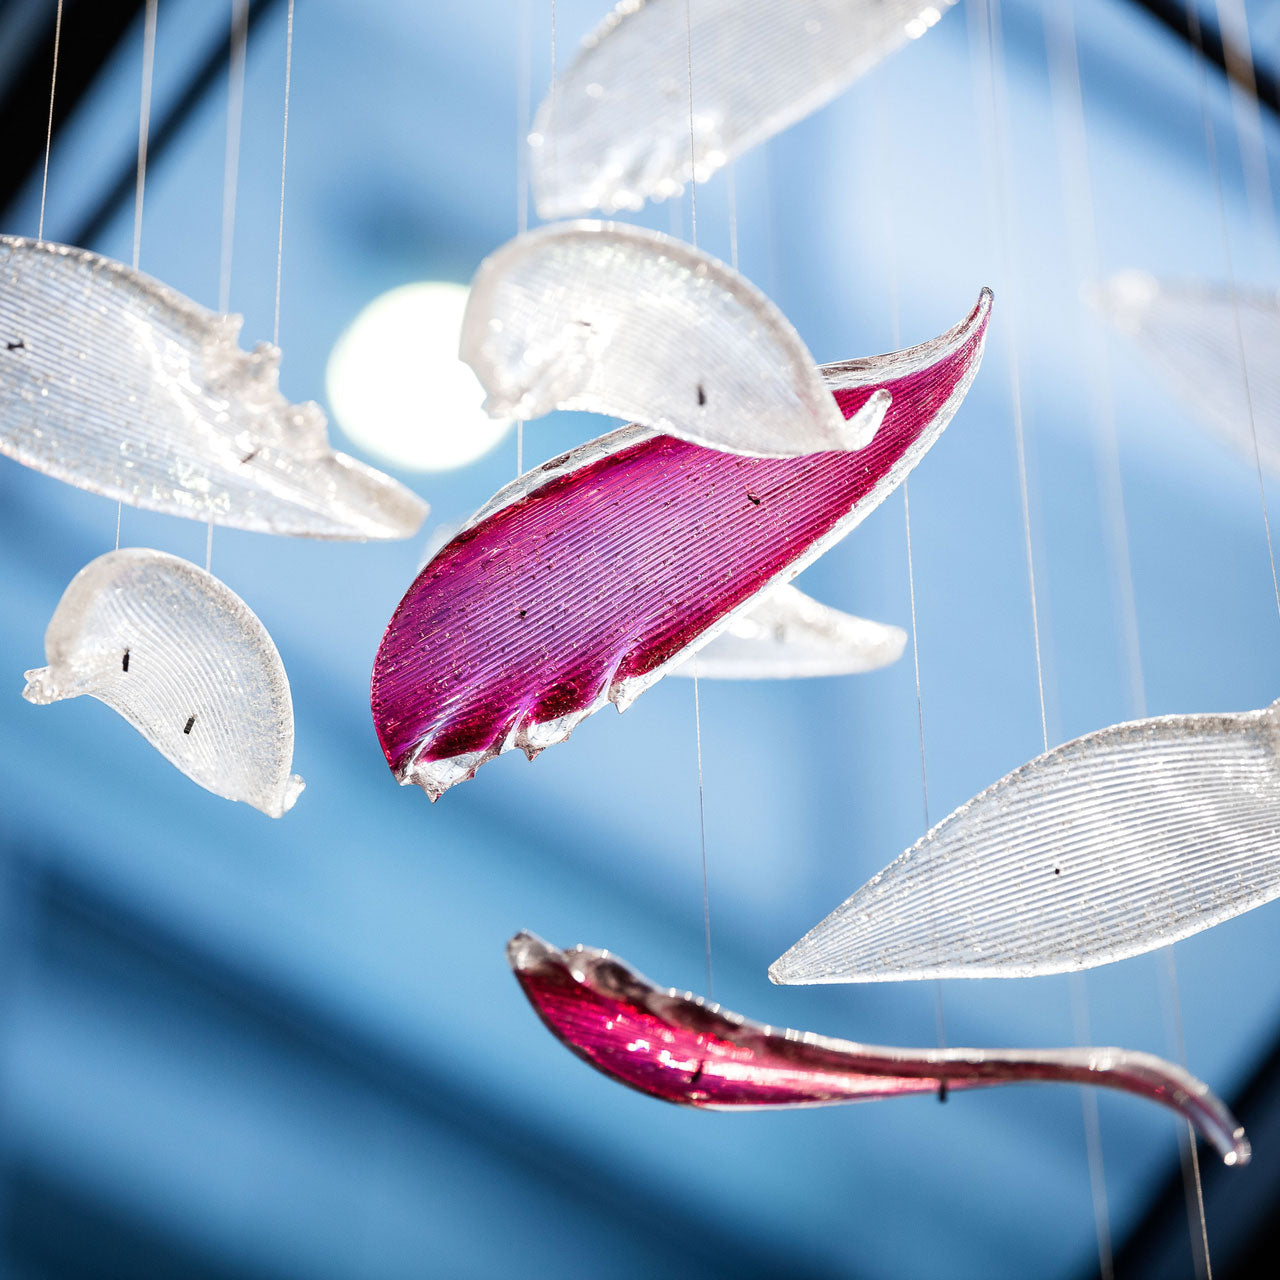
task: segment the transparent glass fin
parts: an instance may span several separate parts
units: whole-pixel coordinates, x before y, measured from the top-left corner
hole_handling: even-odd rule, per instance
[[[750,282],[717,259],[667,235],[619,224],[580,222],[540,228],[514,239],[484,261],[475,277],[463,322],[460,355],[477,374],[487,394],[486,409],[497,417],[530,419],[557,409],[587,410],[629,420],[707,446],[755,456],[785,456],[864,447],[884,419],[885,396],[867,401],[849,420],[837,409],[807,348],[778,308]]]
[[[330,539],[405,538],[417,531],[428,509],[417,496],[393,479],[329,447],[324,416],[316,403],[290,404],[277,388],[280,351],[264,343],[247,353],[237,345],[242,318],[212,313],[168,287],[111,260],[78,248],[0,236],[0,452],[55,478],[134,506],[260,532]]]
[[[1280,360],[1280,296],[1274,292],[1242,291],[1207,284],[1163,282],[1141,272],[1130,271],[1118,274],[1088,292],[1089,299],[1119,332],[1132,339],[1171,387],[1176,397],[1193,407],[1201,421],[1253,464],[1255,426],[1259,458],[1271,472],[1280,472]]]
[[[1242,714],[1172,716],[1111,726],[1062,745],[1021,767],[953,812],[795,944],[769,970],[774,982],[794,984],[959,977],[1018,977],[1086,969],[1139,954],[1179,940],[1280,896],[1280,761],[1277,757],[1278,705]]]
[[[88,694],[114,709],[180,770],[205,789],[230,800],[243,801],[275,818],[292,807],[305,783],[290,773],[294,741],[293,711],[288,681],[278,653],[263,625],[238,596],[211,574],[177,557],[149,549],[126,548],[103,555],[82,569],[67,587],[44,637],[48,666],[26,672],[25,699],[40,705]]]
[[[757,1024],[688,993],[659,988],[609,952],[579,947],[562,952],[529,933],[519,933],[508,944],[508,960],[529,1001],[550,1032],[585,1062],[624,1085],[671,1103],[717,1110],[814,1106],[1032,1082],[1058,1082],[1105,1087],[1157,1102],[1185,1117],[1229,1165],[1244,1165],[1250,1158],[1250,1145],[1234,1118],[1207,1086],[1175,1065],[1148,1054],[1109,1047],[1035,1050],[888,1048]]]
[[[760,600],[754,608],[734,619],[724,630],[670,674],[712,679],[769,679],[832,676],[863,673],[891,664],[902,655],[907,636],[900,628],[860,618],[822,604],[790,585],[780,586]]]
[[[530,139],[534,188],[539,215],[546,220],[595,210],[639,209],[646,199],[662,200],[681,192],[695,170],[699,183],[737,156],[819,109],[899,47],[924,34],[955,0],[923,5],[915,0],[624,0],[587,40],[575,62],[556,82],[538,110]]]
[[[826,367],[823,378],[841,412],[851,417],[880,389],[892,394],[883,425],[867,449],[783,459],[750,458],[710,449],[634,426],[615,431],[524,475],[502,490],[421,570],[387,627],[374,667],[371,696],[374,720],[387,761],[400,783],[421,785],[433,799],[502,752],[520,747],[530,757],[565,738],[581,720],[610,702],[621,708],[758,604],[764,594],[786,583],[875,508],[925,455],[955,413],[980,365],[991,299],[985,290],[967,319],[940,337],[905,351]]]

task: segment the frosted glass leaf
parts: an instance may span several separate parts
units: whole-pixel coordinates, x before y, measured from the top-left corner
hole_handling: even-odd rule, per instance
[[[46,667],[26,672],[25,699],[41,705],[87,694],[105,703],[132,724],[166,758],[200,786],[230,800],[243,801],[275,818],[291,808],[305,784],[290,772],[295,738],[290,688],[278,652],[263,625],[239,597],[215,577],[185,560],[152,549],[126,548],[103,555],[84,567],[69,584],[45,632]]]
[[[112,260],[81,249],[0,235],[0,452],[53,477],[134,506],[260,532],[332,539],[404,538],[416,532],[427,506],[399,482],[329,447],[323,413],[315,403],[290,404],[277,389],[279,350],[264,343],[247,353],[237,345],[242,318],[210,312],[167,286]]]
[[[1194,406],[1201,420],[1253,464],[1255,455],[1251,416],[1256,427],[1259,458],[1269,470],[1280,473],[1280,365],[1275,357],[1280,348],[1280,296],[1272,292],[1237,291],[1234,301],[1230,289],[1201,284],[1161,282],[1143,272],[1121,272],[1089,293],[1090,300],[1118,331],[1133,339],[1171,387],[1177,398]],[[1247,392],[1241,354],[1243,342],[1248,374]]]
[[[882,428],[866,450],[781,459],[750,458],[710,449],[635,426],[624,427],[531,471],[503,489],[423,568],[394,612],[375,661],[371,692],[372,715],[387,762],[401,784],[418,784],[434,799],[500,753],[519,747],[531,758],[611,701],[621,709],[849,532],[894,489],[929,450],[958,408],[981,363],[991,296],[985,289],[969,316],[945,335],[906,351],[826,367],[823,374],[840,411],[851,416],[881,388],[892,393]]]
[[[535,196],[540,217],[551,220],[599,208],[609,212],[680,194],[694,169],[700,183],[730,160],[785,129],[829,102],[896,49],[925,33],[955,0],[937,0],[929,6],[910,0],[690,0],[648,0],[624,0],[586,41],[582,52],[540,105],[530,137]],[[692,123],[689,81],[693,77]]]
[[[1181,1068],[1149,1054],[1113,1048],[1080,1048],[1039,1050],[894,1048],[863,1044],[759,1024],[688,993],[659,988],[609,952],[579,946],[564,952],[523,931],[508,943],[508,960],[530,1003],[551,1032],[580,1058],[620,1083],[667,1102],[713,1110],[807,1107],[1021,1083],[1056,1082],[1105,1087],[1163,1104],[1189,1120],[1230,1166],[1247,1164],[1251,1151],[1242,1128],[1208,1087]]]
[[[807,348],[778,308],[750,282],[717,259],[667,235],[625,225],[586,221],[539,228],[510,242],[484,261],[476,274],[463,322],[460,351],[487,391],[486,410],[496,417],[530,419],[558,409],[584,410],[619,417],[704,445],[752,456],[786,456],[866,446],[883,420],[885,397],[872,398],[848,421],[837,409]]]
[[[1280,896],[1280,703],[1264,710],[1240,714],[1170,716],[1116,725],[1066,743],[1019,768],[956,810],[822,921],[770,968],[773,981],[792,984],[958,977],[1019,977],[1087,969],[1173,943]]]
[[[692,658],[673,670],[671,674],[716,679],[768,679],[831,676],[863,673],[894,663],[903,653],[907,634],[899,628],[857,617],[822,604],[787,584],[766,595],[752,610],[735,619]]]

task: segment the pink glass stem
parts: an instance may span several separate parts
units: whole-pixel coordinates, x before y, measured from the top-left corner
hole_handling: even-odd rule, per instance
[[[508,959],[529,1000],[549,1030],[579,1057],[623,1084],[671,1103],[721,1110],[824,1105],[1013,1083],[1060,1082],[1112,1088],[1160,1103],[1188,1119],[1230,1166],[1247,1163],[1251,1151],[1243,1130],[1207,1086],[1177,1066],[1149,1054],[1113,1048],[1035,1050],[953,1049],[917,1050],[866,1045],[754,1023],[688,993],[659,988],[608,952],[579,947],[564,952],[523,931],[508,943]]]
[[[966,320],[939,338],[903,352],[823,369],[846,418],[883,387],[893,398],[876,437],[865,449],[780,459],[743,457],[631,427],[594,442],[523,477],[497,498],[425,566],[397,608],[383,639],[373,671],[371,703],[381,746],[399,780],[423,785],[433,799],[498,753],[518,746],[532,757],[610,699],[621,708],[772,586],[789,579],[883,500],[928,450],[959,405],[980,362],[990,303],[986,290]]]

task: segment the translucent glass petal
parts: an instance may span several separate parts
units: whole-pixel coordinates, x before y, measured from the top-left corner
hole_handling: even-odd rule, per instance
[[[182,559],[155,550],[130,548],[104,554],[81,570],[66,589],[44,637],[48,666],[26,672],[25,699],[39,705],[88,694],[105,703],[127,720],[176,767],[201,786],[225,798],[245,802],[276,818],[291,808],[305,783],[290,773],[294,741],[293,711],[288,681],[278,653],[263,625],[239,597],[212,575]]]
[[[670,674],[716,679],[770,679],[858,674],[889,665],[901,657],[907,636],[900,628],[856,617],[819,603],[792,586],[786,584],[774,590],[748,612],[736,618],[709,643]]]
[[[403,538],[414,534],[426,515],[427,505],[397,481],[329,447],[324,416],[315,403],[290,404],[277,388],[280,351],[264,343],[247,353],[238,346],[241,317],[218,315],[126,266],[81,249],[0,236],[0,451],[48,475],[130,505],[261,532],[333,539]]]
[[[1162,282],[1140,272],[1123,272],[1090,291],[1089,298],[1120,332],[1133,339],[1171,387],[1176,397],[1194,407],[1202,421],[1253,464],[1254,444],[1251,415],[1257,431],[1258,452],[1265,467],[1280,473],[1280,364],[1275,357],[1280,348],[1280,296],[1272,292],[1236,291],[1205,284]],[[1242,342],[1247,363],[1248,385],[1241,356]]]
[[[711,256],[661,233],[618,224],[580,222],[540,228],[510,241],[482,264],[474,279],[462,329],[461,356],[474,369],[487,394],[486,409],[495,416],[528,419],[559,409],[586,410],[626,419],[707,446],[755,456],[788,456],[865,446],[883,420],[884,397],[866,402],[848,422],[833,403],[811,354],[779,309],[749,281]]]
[[[769,971],[775,982],[795,984],[956,977],[1019,977],[1085,969],[1142,953],[1191,935],[1280,896],[1280,771],[1277,704],[1265,710],[1240,714],[1171,716],[1111,726],[1060,746],[1016,770],[951,814],[796,943]]]
[[[958,408],[980,364],[991,298],[985,290],[968,318],[941,337],[908,351],[830,366],[823,372],[840,411],[851,415],[884,387],[893,397],[881,430],[866,450],[783,459],[749,458],[709,449],[633,426],[608,434],[521,477],[495,496],[421,571],[388,625],[375,663],[371,694],[374,720],[387,761],[400,782],[419,784],[434,798],[498,754],[519,746],[530,756],[566,738],[577,723],[611,701],[621,708],[758,603],[761,595],[787,582],[874,509],[925,455]]]
[[[520,933],[508,945],[508,959],[526,995],[548,1029],[572,1051],[599,1071],[638,1091],[678,1104],[717,1110],[813,1106],[1031,1082],[1059,1082],[1107,1087],[1163,1104],[1189,1120],[1230,1166],[1248,1163],[1251,1149],[1242,1129],[1208,1087],[1177,1066],[1149,1054],[1113,1048],[1030,1050],[972,1049],[906,1049],[867,1045],[755,1023],[690,994],[658,987],[608,952],[579,947],[562,952],[529,933]]]
[[[610,212],[679,194],[694,169],[702,182],[726,162],[817,110],[899,47],[924,34],[955,1],[939,0],[928,6],[910,0],[688,0],[650,0],[624,0],[599,27],[541,105],[530,137],[537,210],[545,220],[600,209]],[[689,81],[693,77],[692,123]]]

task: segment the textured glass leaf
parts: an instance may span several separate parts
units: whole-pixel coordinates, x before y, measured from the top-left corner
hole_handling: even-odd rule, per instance
[[[150,549],[126,548],[103,555],[82,569],[68,586],[45,632],[46,667],[26,672],[25,699],[40,705],[88,694],[117,711],[182,772],[204,788],[230,800],[243,801],[276,818],[291,808],[305,783],[290,773],[294,741],[293,711],[288,681],[278,653],[264,626],[239,597],[215,577],[183,559]]]
[[[510,241],[482,264],[475,277],[463,323],[460,355],[475,371],[487,393],[486,410],[498,417],[530,419],[557,409],[585,410],[622,418],[701,444],[753,456],[788,456],[865,446],[883,420],[884,396],[870,400],[849,420],[837,409],[807,348],[778,308],[749,281],[718,260],[674,238],[640,228],[599,222],[580,222],[540,228]]]
[[[242,318],[211,313],[174,290],[112,260],[78,248],[0,236],[0,453],[71,484],[138,507],[261,532],[333,539],[403,538],[414,534],[426,514],[426,504],[397,481],[329,447],[323,414],[315,403],[290,404],[277,388],[280,351],[264,343],[247,353],[237,345]]]
[[[787,584],[772,591],[748,612],[734,619],[725,629],[671,674],[717,679],[766,679],[831,676],[863,673],[894,663],[903,653],[907,634],[899,628],[853,616],[822,604]]]
[[[882,387],[893,395],[883,426],[867,449],[786,459],[749,458],[717,451],[634,426],[610,433],[524,475],[500,492],[423,568],[393,615],[375,662],[371,695],[374,720],[387,761],[402,784],[420,784],[433,799],[499,753],[518,747],[530,756],[566,738],[577,723],[612,700],[620,709],[755,605],[763,594],[787,582],[858,523],[896,487],[935,442],[964,397],[980,363],[991,298],[985,291],[966,320],[939,338],[907,351],[826,367],[827,384],[844,414],[852,414]]]
[[[1230,1166],[1249,1162],[1250,1147],[1242,1129],[1207,1086],[1180,1068],[1153,1055],[1113,1048],[1081,1048],[1040,1050],[888,1048],[757,1024],[688,993],[659,988],[608,952],[579,947],[562,952],[529,933],[519,933],[508,945],[508,960],[525,993],[548,1029],[580,1058],[622,1084],[671,1103],[718,1110],[813,1106],[1031,1082],[1061,1082],[1110,1088],[1161,1103],[1189,1120]]]
[[[1118,331],[1133,339],[1170,385],[1177,399],[1193,405],[1201,420],[1253,463],[1254,455],[1253,421],[1262,464],[1280,473],[1280,342],[1280,296],[1272,292],[1236,291],[1204,284],[1162,282],[1141,272],[1123,272],[1091,291],[1090,300]],[[1241,354],[1242,342],[1247,363],[1247,388]]]
[[[794,984],[955,977],[1017,977],[1080,970],[1132,956],[1179,940],[1280,896],[1280,762],[1277,758],[1280,703],[1262,711],[1239,714],[1171,716],[1115,725],[1059,746],[1008,775],[952,813],[794,945],[769,971],[775,982]]]
[[[535,197],[544,220],[600,209],[610,212],[677,195],[694,170],[702,182],[725,163],[823,106],[900,46],[923,34],[955,0],[923,5],[914,0],[624,0],[594,33],[539,108],[531,136]],[[692,123],[689,80],[693,76]]]

